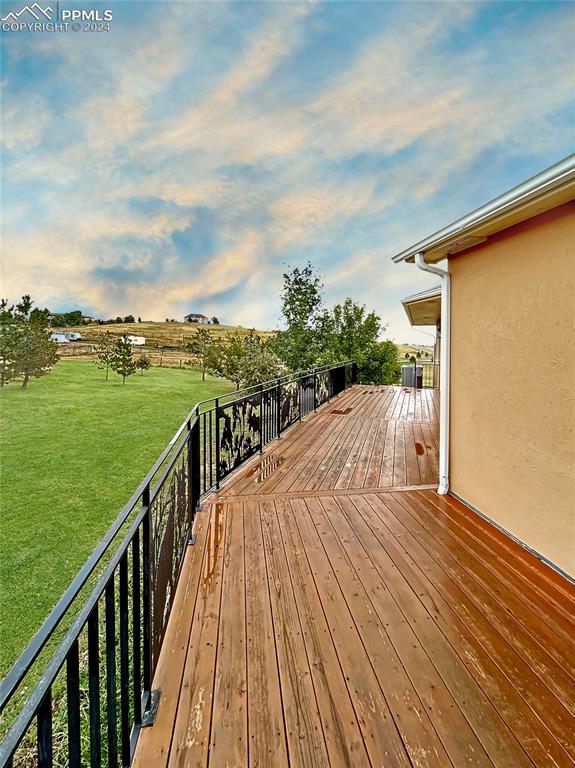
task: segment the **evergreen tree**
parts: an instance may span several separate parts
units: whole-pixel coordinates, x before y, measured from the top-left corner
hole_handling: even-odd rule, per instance
[[[24,335],[17,349],[16,362],[16,371],[22,375],[22,388],[26,388],[31,378],[37,378],[48,372],[58,360],[58,346],[56,342],[51,341],[46,328],[41,325],[28,321],[24,326]]]
[[[16,366],[17,350],[22,343],[24,332],[24,327],[21,321],[17,320],[14,315],[14,306],[8,307],[6,300],[2,299],[0,303],[0,387],[8,383],[17,375]]]
[[[30,378],[36,378],[48,372],[58,360],[57,344],[51,340],[48,328],[48,313],[34,310],[32,301],[29,295],[25,295],[15,307],[8,307],[6,300],[0,303],[0,387],[18,377],[22,376],[22,387],[27,388]]]

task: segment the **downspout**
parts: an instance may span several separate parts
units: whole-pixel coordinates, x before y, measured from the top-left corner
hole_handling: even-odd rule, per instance
[[[442,281],[441,300],[441,328],[440,351],[440,434],[439,457],[439,482],[438,493],[443,496],[449,492],[449,432],[450,388],[450,275],[448,271],[425,262],[423,253],[416,253],[415,262],[418,268],[424,271],[429,272],[440,277]]]

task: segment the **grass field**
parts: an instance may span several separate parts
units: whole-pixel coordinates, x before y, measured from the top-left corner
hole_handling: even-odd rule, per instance
[[[0,498],[2,509],[0,520],[0,679],[18,656],[96,544],[196,402],[234,389],[229,382],[209,377],[204,383],[197,371],[154,368],[129,378],[124,386],[114,373],[108,382],[90,360],[63,360],[45,377],[31,382],[27,391],[14,384],[0,390],[0,425],[2,432]]]

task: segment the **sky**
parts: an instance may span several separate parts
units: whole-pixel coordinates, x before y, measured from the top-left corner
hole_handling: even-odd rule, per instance
[[[279,325],[282,272],[309,260],[322,273],[328,305],[350,296],[378,312],[387,327],[384,337],[401,342],[432,343],[431,329],[412,330],[399,301],[437,282],[411,265],[393,265],[391,256],[571,153],[574,146],[574,83],[575,5],[565,2],[152,2],[59,3],[62,8],[113,10],[109,32],[1,32],[2,224],[2,294],[13,300],[25,293],[54,312],[78,308],[99,318],[130,314],[154,321],[198,311],[244,327],[273,328]],[[2,2],[2,17],[23,4]]]

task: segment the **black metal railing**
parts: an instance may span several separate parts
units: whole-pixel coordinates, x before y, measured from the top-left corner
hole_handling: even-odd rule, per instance
[[[410,360],[404,359],[399,359],[398,362],[405,373],[402,371],[401,378],[398,382],[405,386],[414,386],[417,388],[439,388],[440,384],[440,366],[439,362],[433,361],[426,361],[419,359],[414,363]]]
[[[151,687],[187,545],[193,543],[192,526],[201,498],[218,487],[223,480],[283,431],[356,381],[356,364],[347,362],[277,379],[201,403],[194,408],[0,685],[0,766],[51,768],[55,766],[129,766],[140,729],[153,722],[160,694]]]

